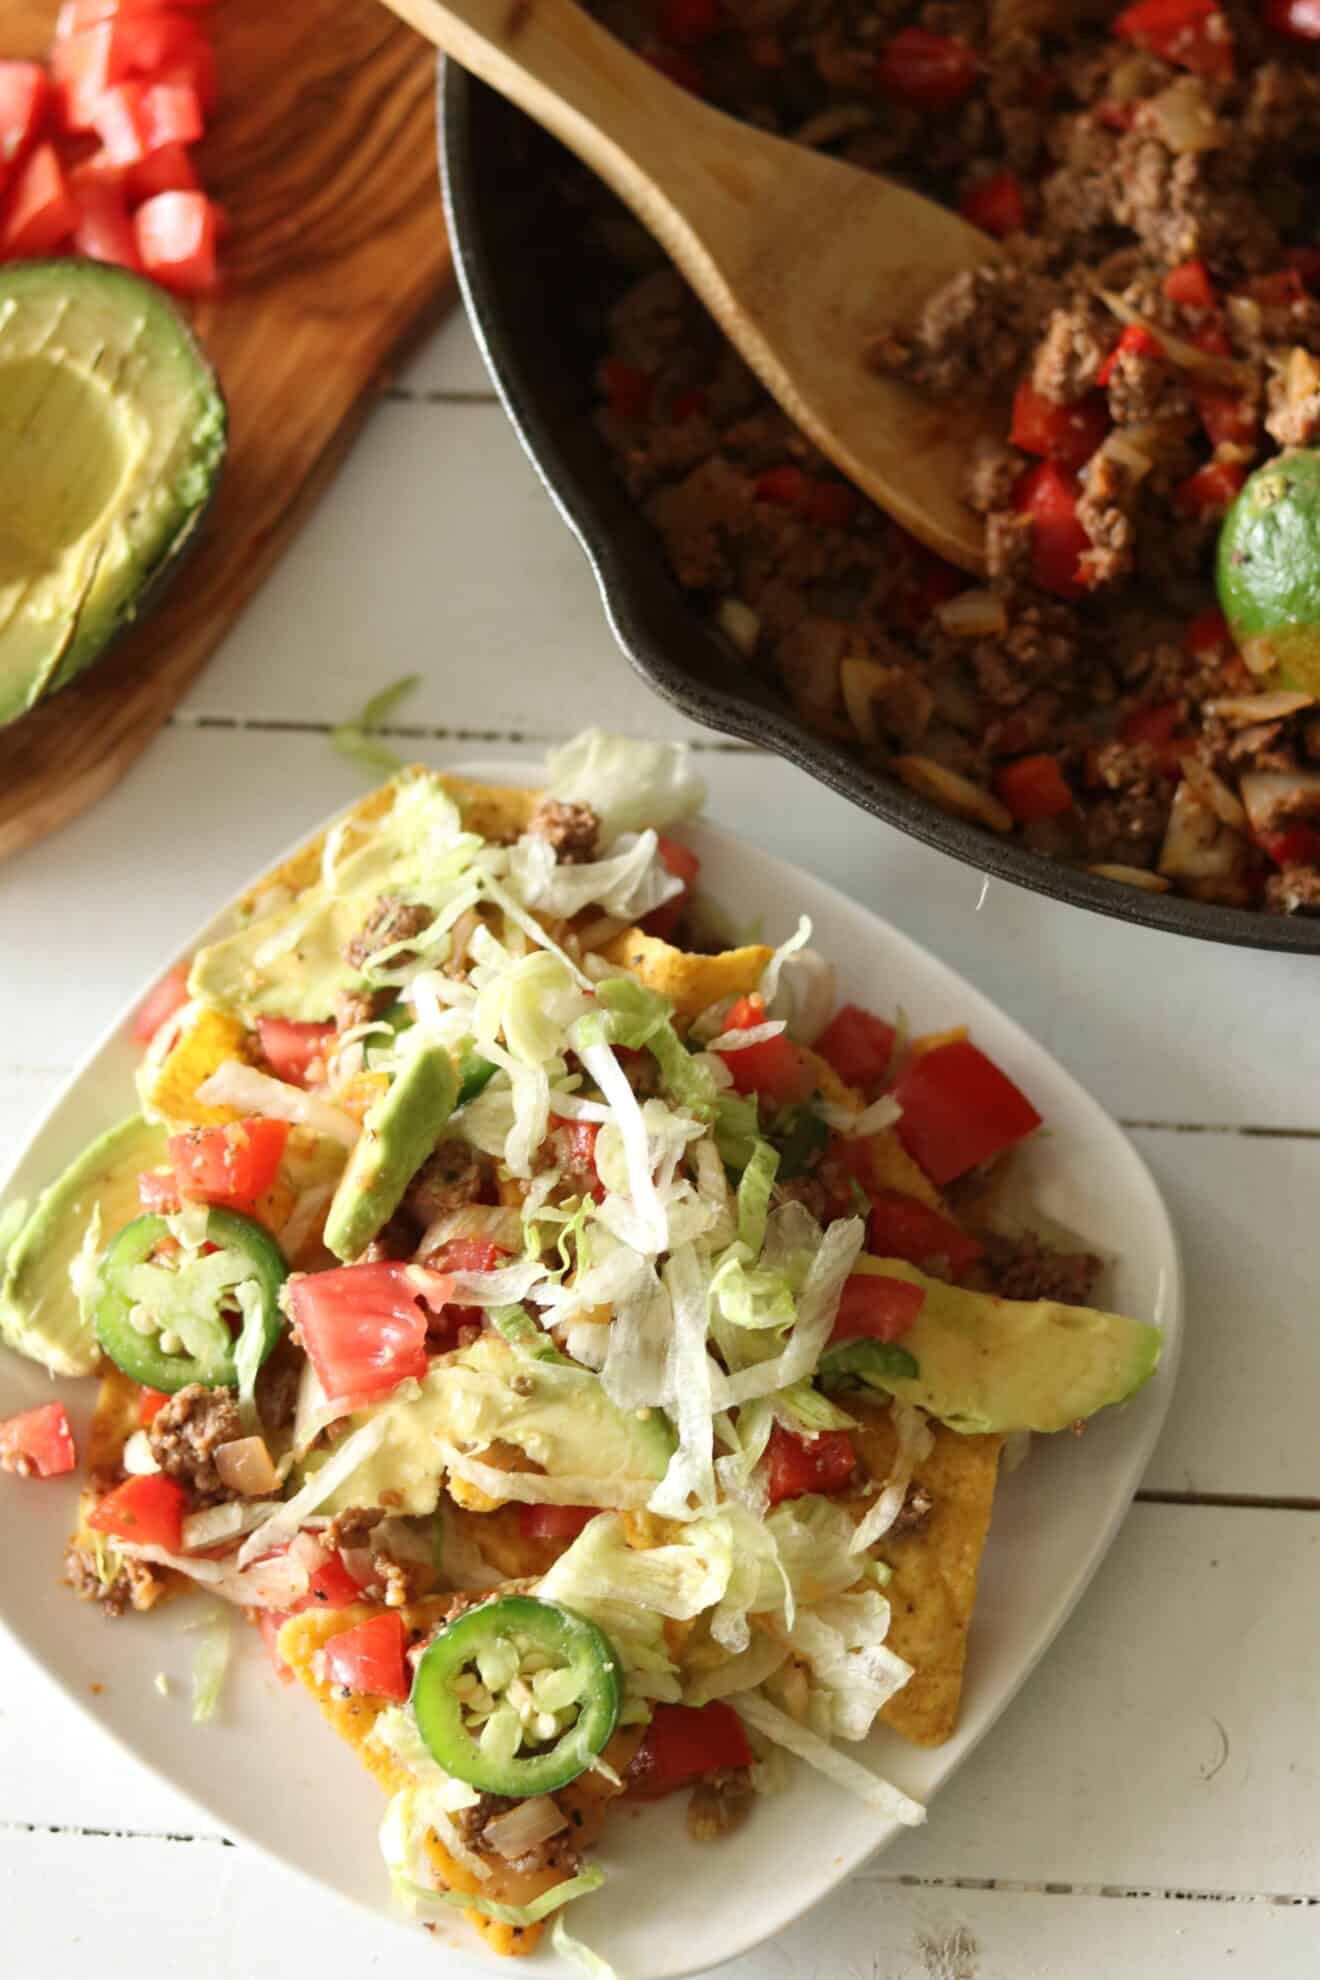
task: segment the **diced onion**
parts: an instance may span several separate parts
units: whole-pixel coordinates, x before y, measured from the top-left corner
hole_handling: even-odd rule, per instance
[[[264,1439],[258,1435],[252,1435],[218,1446],[214,1455],[215,1466],[222,1483],[248,1500],[268,1497],[278,1484],[278,1474]]]
[[[239,1568],[246,1567],[263,1555],[293,1539],[308,1514],[315,1511],[359,1465],[376,1453],[388,1430],[388,1418],[383,1414],[373,1418],[345,1439],[299,1491],[246,1540],[238,1555]]]
[[[569,1820],[550,1795],[540,1795],[523,1801],[486,1823],[481,1839],[500,1855],[510,1860],[519,1857],[569,1826]]]
[[[248,1501],[244,1503],[230,1501],[192,1514],[183,1521],[182,1532],[185,1552],[203,1552],[225,1541],[252,1530],[278,1509],[278,1502]]]
[[[128,1438],[124,1446],[121,1459],[124,1470],[130,1476],[149,1475],[159,1471],[160,1467],[151,1448],[149,1436],[145,1429],[139,1429]]]
[[[654,1481],[628,1479],[617,1476],[609,1478],[564,1477],[527,1472],[508,1472],[487,1464],[438,1437],[435,1441],[436,1451],[450,1471],[491,1498],[503,1502],[555,1505],[593,1505],[609,1509],[639,1510],[646,1506],[654,1487]]]
[[[1160,873],[1175,879],[1217,879],[1231,877],[1240,872],[1246,844],[1237,832],[1226,826],[1185,780],[1175,790],[1158,864]]]
[[[740,599],[727,597],[720,601],[716,616],[720,628],[739,652],[748,657],[754,654],[760,637],[761,623],[759,616]]]
[[[1320,813],[1320,772],[1274,772],[1254,771],[1243,774],[1239,781],[1240,794],[1253,831],[1260,832],[1277,828],[1284,814],[1290,817],[1304,812]]]
[[[1159,137],[1171,152],[1178,154],[1193,154],[1221,148],[1225,141],[1225,131],[1206,97],[1200,79],[1191,75],[1181,77],[1146,103],[1142,118],[1152,120]]]
[[[209,1105],[230,1106],[245,1113],[307,1126],[318,1134],[352,1148],[359,1136],[359,1124],[342,1110],[312,1094],[234,1059],[222,1063],[197,1089],[197,1097]]]
[[[880,728],[876,718],[876,702],[882,702],[893,685],[893,671],[865,657],[851,655],[842,660],[839,672],[840,690],[849,719],[858,736],[866,743],[875,744],[880,741]]]
[[[908,787],[956,815],[984,824],[997,831],[1008,833],[1013,827],[1012,814],[989,791],[932,759],[917,754],[894,757],[891,767]]]
[[[1100,290],[1096,293],[1116,317],[1126,325],[1144,330],[1159,344],[1171,362],[1183,369],[1244,388],[1254,382],[1251,366],[1234,359],[1208,352],[1166,330],[1158,324],[1145,318],[1119,295],[1110,291]]]
[[[997,635],[1006,631],[1008,622],[1005,602],[999,594],[987,588],[978,587],[960,593],[936,606],[935,616],[944,631],[954,637],[978,638]]]
[[[1182,761],[1182,775],[1201,801],[1207,805],[1224,824],[1241,833],[1247,830],[1247,817],[1242,802],[1214,771],[1194,756],[1188,755]]]
[[[1314,705],[1314,697],[1301,691],[1279,690],[1255,695],[1221,698],[1205,704],[1207,713],[1237,728],[1286,719],[1306,708]]]
[[[1098,877],[1109,879],[1153,893],[1170,892],[1171,882],[1155,872],[1118,863],[1096,863],[1088,866],[1086,870]]]
[[[791,141],[802,146],[815,147],[835,142],[839,139],[876,126],[876,114],[873,108],[856,104],[841,104],[824,109],[808,119],[791,134]]]

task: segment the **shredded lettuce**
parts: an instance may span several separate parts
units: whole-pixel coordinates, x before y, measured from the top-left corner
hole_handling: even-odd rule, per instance
[[[402,758],[386,745],[375,739],[375,731],[384,725],[398,704],[418,686],[421,676],[409,675],[393,683],[370,698],[356,715],[330,729],[330,744],[342,755],[374,773],[394,774],[404,767]]]
[[[828,1741],[779,1710],[757,1691],[737,1695],[735,1708],[747,1726],[808,1763],[887,1818],[908,1826],[918,1826],[925,1822],[925,1809],[889,1782],[837,1751]]]
[[[741,1095],[731,1092],[722,1092],[718,1099],[714,1127],[715,1140],[721,1157],[730,1168],[740,1171],[750,1159],[760,1129],[758,1101],[755,1094]]]
[[[690,1620],[721,1601],[734,1571],[733,1525],[724,1512],[688,1523],[674,1543],[643,1549],[630,1547],[623,1519],[607,1511],[593,1519],[543,1578],[539,1589],[543,1598],[575,1607],[598,1600],[628,1602],[674,1620]]]
[[[860,1218],[835,1221],[826,1228],[797,1302],[797,1318],[785,1349],[772,1360],[718,1379],[715,1384],[715,1401],[720,1408],[728,1408],[787,1387],[810,1376],[832,1329],[843,1285],[860,1253],[865,1229]]]
[[[526,905],[555,918],[569,919],[594,903],[610,916],[635,923],[683,891],[683,882],[669,871],[659,856],[657,837],[650,829],[639,834],[621,834],[610,857],[579,864],[558,864],[550,841],[538,834],[524,835],[510,851],[510,876]]]
[[[187,1626],[200,1632],[200,1639],[194,1653],[192,1673],[192,1720],[195,1725],[209,1723],[216,1714],[229,1665],[232,1646],[232,1621],[228,1612],[216,1606]]]
[[[649,742],[613,736],[593,727],[547,754],[548,788],[556,799],[588,803],[601,819],[601,842],[607,846],[622,832],[665,827],[695,815],[703,806],[706,794],[703,780],[690,768],[686,744]]]
[[[885,1645],[890,1623],[890,1603],[872,1587],[841,1595],[797,1614],[786,1638],[791,1649],[810,1666],[812,1678],[807,1723],[821,1736],[859,1741],[869,1735],[879,1710],[911,1679],[913,1667]]]
[[[237,1378],[237,1397],[241,1423],[246,1435],[259,1434],[261,1427],[255,1400],[255,1384],[262,1364],[265,1341],[264,1308],[261,1291],[254,1281],[244,1280],[235,1287],[234,1295],[242,1317],[242,1325],[234,1350],[234,1362]]]
[[[662,1275],[673,1306],[673,1324],[666,1370],[666,1399],[675,1418],[679,1442],[664,1477],[650,1501],[652,1511],[680,1519],[691,1518],[691,1498],[702,1509],[714,1504],[712,1379],[715,1369],[706,1345],[709,1327],[709,1274],[694,1246],[687,1244],[670,1254]]]
[[[594,1865],[539,1894],[525,1906],[505,1904],[482,1895],[437,1889],[429,1880],[430,1868],[425,1851],[426,1835],[435,1827],[433,1803],[424,1789],[403,1788],[392,1797],[380,1830],[380,1844],[394,1895],[421,1922],[437,1922],[451,1910],[476,1911],[499,1922],[524,1927],[537,1923],[568,1903],[601,1887],[605,1874]]]
[[[559,1957],[576,1964],[587,1974],[589,1980],[622,1980],[615,1968],[568,1930],[562,1908],[555,1919],[551,1935],[551,1947]]]
[[[779,1152],[766,1140],[757,1140],[740,1180],[737,1192],[738,1238],[751,1257],[759,1255],[765,1240],[771,1195],[779,1167]]]

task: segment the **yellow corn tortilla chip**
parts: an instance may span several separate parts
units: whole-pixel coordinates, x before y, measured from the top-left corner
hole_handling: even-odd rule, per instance
[[[751,993],[775,951],[761,944],[709,955],[689,954],[636,928],[624,929],[600,950],[605,959],[628,970],[650,989],[672,1002],[678,1015],[689,1020],[713,1004],[729,996]]]
[[[411,1784],[409,1775],[369,1736],[388,1701],[370,1697],[337,1695],[322,1674],[318,1654],[331,1638],[383,1612],[375,1605],[362,1604],[338,1611],[310,1610],[285,1622],[278,1636],[278,1653],[303,1686],[314,1695],[325,1717],[390,1796]],[[453,1858],[432,1832],[426,1845],[439,1879],[450,1889],[468,1896],[478,1893],[505,1904],[525,1904],[564,1878],[557,1870],[519,1871],[495,1853],[482,1853],[489,1875],[483,1880]],[[587,1773],[554,1797],[571,1820],[574,1846],[584,1848],[598,1839],[608,1804],[619,1791],[602,1773]],[[532,1952],[544,1929],[543,1923],[520,1928],[490,1918],[473,1908],[463,1914],[496,1953],[518,1956]],[[444,1618],[454,1598],[443,1593],[399,1610],[412,1641],[423,1640]],[[602,1756],[621,1778],[625,1776],[642,1737],[641,1727],[617,1731]]]
[[[893,1610],[887,1645],[914,1666],[914,1675],[880,1712],[884,1722],[917,1745],[938,1746],[951,1736],[956,1723],[980,1563],[987,1535],[1003,1438],[999,1435],[961,1435],[933,1421],[934,1445],[930,1456],[915,1468],[913,1481],[927,1489],[934,1505],[923,1527],[907,1537],[890,1534],[876,1550],[894,1572],[886,1591]],[[861,1426],[853,1435],[863,1464],[878,1484],[888,1475],[897,1445],[889,1410],[848,1399],[848,1407]]]
[[[238,1018],[204,1007],[182,1033],[154,1075],[146,1077],[143,1093],[144,1105],[174,1128],[227,1123],[240,1117],[237,1108],[205,1103],[196,1098],[198,1087],[226,1061],[246,1059],[244,1027]]]

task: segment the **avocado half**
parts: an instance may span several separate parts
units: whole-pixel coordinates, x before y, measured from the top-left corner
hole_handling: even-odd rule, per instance
[[[1225,518],[1217,547],[1217,586],[1225,619],[1254,673],[1270,677],[1270,684],[1320,695],[1320,452],[1295,448],[1266,463],[1249,477]]]
[[[116,635],[137,618],[192,539],[217,485],[226,450],[227,411],[215,374],[182,315],[161,289],[117,267],[86,261],[48,259],[0,267],[0,724],[13,721],[93,664]]]

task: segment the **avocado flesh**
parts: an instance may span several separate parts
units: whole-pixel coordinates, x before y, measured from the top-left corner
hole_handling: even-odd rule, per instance
[[[1269,676],[1269,684],[1320,695],[1320,453],[1300,448],[1281,455],[1251,474],[1226,516],[1217,545],[1217,583],[1221,605],[1234,636],[1254,672]]]
[[[918,1377],[874,1380],[901,1401],[917,1405],[958,1432],[1058,1431],[1134,1394],[1155,1371],[1162,1346],[1158,1327],[1115,1314],[1051,1301],[1015,1302],[929,1278],[904,1261],[863,1257],[854,1270],[901,1279],[924,1288],[926,1300],[901,1345],[917,1360]]]
[[[383,1413],[389,1425],[381,1446],[343,1482],[319,1510],[332,1512],[381,1503],[382,1493],[393,1510],[416,1515],[431,1512],[437,1503],[445,1467],[435,1439],[476,1450],[495,1440],[524,1452],[551,1476],[658,1482],[666,1470],[675,1442],[667,1417],[657,1409],[644,1413],[622,1411],[605,1396],[598,1376],[576,1364],[521,1355],[498,1337],[486,1335],[470,1346],[434,1363],[411,1400],[388,1399],[351,1417],[352,1429]]]
[[[12,721],[92,663],[117,631],[135,616],[146,588],[191,533],[213,490],[225,452],[226,415],[218,384],[182,318],[161,290],[117,268],[88,262],[38,261],[0,268],[0,723]]]
[[[142,1212],[137,1180],[141,1170],[162,1165],[167,1159],[167,1131],[134,1115],[106,1131],[89,1145],[37,1201],[9,1252],[0,1297],[0,1335],[12,1348],[58,1375],[81,1376],[95,1371],[101,1355],[90,1321],[85,1323],[70,1278],[70,1267],[81,1249],[94,1213],[100,1211],[101,1250],[120,1229]]]
[[[417,1051],[396,1075],[383,1097],[370,1109],[331,1202],[325,1226],[325,1244],[335,1256],[346,1262],[357,1257],[398,1208],[410,1181],[435,1148],[457,1098],[458,1080],[452,1060],[443,1048],[432,1046]]]

